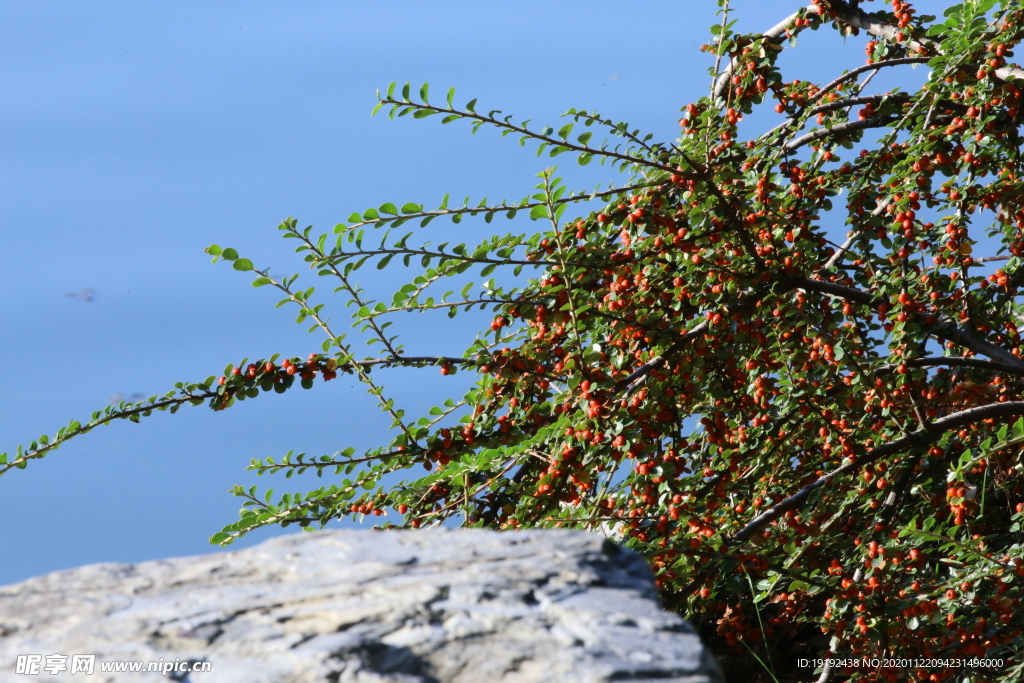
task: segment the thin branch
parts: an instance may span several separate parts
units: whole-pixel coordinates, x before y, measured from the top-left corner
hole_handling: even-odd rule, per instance
[[[821,96],[845,82],[854,78],[863,72],[877,70],[886,67],[922,63],[926,63],[930,61],[931,57],[913,57],[909,58],[899,58],[886,60],[863,65],[850,70],[835,79],[824,86],[816,93],[816,97],[820,99]]]
[[[381,255],[404,255],[427,256],[446,260],[473,263],[504,265],[523,265],[540,267],[560,264],[556,261],[539,260],[535,261],[508,259],[478,258],[445,252],[420,249],[381,248],[372,250],[361,250],[354,252],[346,252],[314,259],[310,268],[317,267],[326,263],[335,263],[364,256],[369,257]],[[577,262],[572,262],[571,265],[582,266]]]
[[[851,97],[831,102],[814,107],[805,113],[809,116],[863,104],[874,103],[879,103],[887,100],[906,103],[912,100],[913,96],[909,95],[895,94],[879,94],[875,95]]]
[[[78,428],[61,433],[58,437],[42,446],[19,455],[12,461],[0,464],[0,476],[14,468],[23,468],[27,461],[44,457],[47,452],[54,450],[67,441],[77,436],[90,431],[96,427],[117,419],[123,419],[142,414],[154,410],[160,410],[189,402],[203,401],[218,396],[218,391],[213,390],[200,393],[188,393],[183,396],[165,399],[127,410],[113,412],[104,417],[93,420]]]
[[[785,18],[774,26],[761,34],[766,39],[778,45],[781,45],[781,40],[787,29],[791,29],[793,20],[801,13],[798,10]],[[718,78],[714,88],[714,99],[721,99],[730,82],[735,70],[736,61],[734,58]],[[806,12],[812,12],[816,11],[816,6],[810,5],[802,9]]]
[[[313,318],[317,324],[329,337],[330,343],[347,355],[351,353],[348,349],[333,332],[319,314],[317,308],[311,308],[306,301],[295,296],[287,282],[279,283],[269,276],[269,273],[253,268],[255,273],[267,279],[269,283],[287,294],[292,302],[296,303],[308,316]],[[355,369],[361,382],[368,386],[376,397],[383,410],[390,414],[397,425],[412,443],[416,441],[410,430],[394,407],[392,402],[384,398],[383,388],[376,385],[371,377],[363,371],[362,366],[356,365]],[[351,285],[346,276],[339,272],[333,264],[328,267],[342,281],[355,303],[361,307],[367,305],[359,295],[359,290]],[[399,355],[375,320],[368,322],[389,353],[396,357]],[[291,231],[316,254],[323,255],[319,248],[304,235],[295,229]]]
[[[805,486],[797,493],[782,501],[755,518],[731,538],[726,540],[730,544],[738,544],[747,541],[751,536],[781,517],[789,510],[796,510],[803,506],[812,492],[830,483],[835,477],[853,472],[863,466],[890,455],[904,451],[914,446],[930,443],[947,431],[969,425],[982,420],[1001,417],[1012,417],[1024,415],[1024,401],[1015,401],[975,407],[958,412],[934,421],[908,435],[888,442],[869,451],[864,457],[852,460]]]
[[[1024,368],[1017,367],[1004,363],[989,360],[968,358],[944,357],[928,357],[904,360],[902,364],[911,367],[927,367],[944,366],[967,367],[994,370],[1021,376],[1024,376]],[[876,370],[880,373],[893,372],[900,364],[883,365]]]
[[[612,151],[574,144],[568,141],[533,132],[524,127],[518,126],[508,122],[471,112],[463,112],[415,102],[398,100],[388,97],[378,100],[383,104],[391,104],[397,107],[410,107],[415,109],[433,111],[439,113],[455,114],[462,118],[474,119],[484,123],[488,123],[511,132],[522,134],[529,138],[541,141],[546,144],[572,151],[594,155],[598,155],[621,160],[629,163],[652,168],[672,174],[678,174],[688,179],[692,179],[693,175],[680,171],[675,167]]]
[[[453,209],[440,209],[433,211],[422,211],[405,214],[398,216],[386,216],[351,224],[346,227],[347,231],[368,225],[378,226],[401,220],[404,221],[422,218],[431,218],[440,216],[485,213],[493,213],[502,211],[523,210],[546,205],[543,201],[508,205],[504,204],[497,206],[460,207]],[[589,201],[611,195],[628,193],[636,190],[665,184],[662,180],[634,184],[593,193],[581,192],[558,199],[554,202],[559,205],[571,202]],[[674,174],[679,170],[673,170]]]
[[[849,250],[860,236],[855,229],[847,239],[826,263],[824,264],[823,269],[828,270],[836,266],[837,264]],[[876,217],[882,214],[888,207],[891,202],[890,197],[884,197],[877,204],[870,214],[871,217]]]
[[[976,337],[973,332],[965,327],[957,327],[951,322],[928,323],[923,314],[914,314],[913,320],[938,338],[953,342],[975,352],[1024,371],[1024,360],[995,345]],[[865,291],[839,284],[806,278],[781,275],[778,280],[792,287],[829,294],[844,299],[869,306],[876,310],[882,305],[887,303],[886,299]]]

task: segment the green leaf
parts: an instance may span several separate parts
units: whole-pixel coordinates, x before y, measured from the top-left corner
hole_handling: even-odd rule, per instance
[[[593,134],[590,130],[589,132],[585,132],[578,136],[577,140],[580,145],[586,146]]]
[[[420,213],[423,209],[421,205],[416,204],[411,202],[404,204],[401,208],[401,212],[404,214]]]
[[[580,166],[585,166],[589,164],[593,157],[592,153],[581,153],[578,157],[577,161]]]
[[[379,208],[380,213],[392,215],[398,215],[397,209],[394,204],[390,203],[384,203]]]
[[[387,91],[387,99],[393,99],[394,90],[397,84],[395,81],[389,84]]]
[[[241,258],[236,260],[233,264],[233,269],[241,271],[248,271],[252,270],[254,266],[250,260],[245,258]]]
[[[537,205],[532,208],[530,212],[530,218],[535,220],[548,217],[549,215],[547,207],[544,205]]]
[[[236,250],[232,248],[227,248],[222,251],[222,257],[226,260],[230,260],[232,261],[238,258],[238,254]]]
[[[373,221],[378,220],[380,216],[376,209],[370,208],[363,212],[362,219],[366,221]]]
[[[402,99],[407,102],[409,101],[409,97],[411,90],[411,83],[406,83],[402,89]]]
[[[260,277],[253,281],[252,286],[255,287],[261,287],[271,283],[271,279],[266,277]]]
[[[428,103],[428,83],[424,83],[420,89],[420,98],[424,103]]]
[[[222,250],[220,246],[213,244],[206,248],[204,251],[208,254],[217,256],[222,254]]]
[[[466,109],[470,112],[475,114],[475,105],[477,101],[477,99],[473,99],[466,105]]]
[[[389,254],[382,259],[377,265],[376,268],[380,270],[384,269],[393,258],[394,254]]]
[[[448,109],[451,109],[455,92],[455,88],[451,87],[448,92],[447,97],[447,105]]]

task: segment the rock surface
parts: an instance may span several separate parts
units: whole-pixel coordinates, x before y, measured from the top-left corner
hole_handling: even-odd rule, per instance
[[[133,564],[105,563],[52,573],[0,589],[0,679],[16,681],[181,681],[185,683],[595,683],[599,682],[718,683],[723,680],[717,664],[685,621],[658,606],[651,572],[641,557],[595,534],[557,530],[502,532],[466,529],[433,529],[414,531],[323,531],[278,537],[246,550]],[[14,675],[17,655],[96,654],[94,676],[64,672]],[[101,664],[124,660],[207,661],[211,671],[190,673],[100,673]]]

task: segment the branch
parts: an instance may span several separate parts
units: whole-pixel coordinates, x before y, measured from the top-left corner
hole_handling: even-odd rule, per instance
[[[755,518],[726,542],[733,545],[745,542],[753,535],[784,515],[787,511],[801,508],[812,492],[831,482],[834,477],[852,472],[861,466],[869,464],[886,456],[901,452],[913,446],[929,443],[946,431],[968,425],[981,420],[1000,417],[1011,417],[1024,415],[1024,402],[1016,401],[976,407],[955,413],[930,423],[904,437],[890,441],[870,451],[862,458],[852,460],[804,487],[800,491],[779,503]]]
[[[761,34],[765,38],[777,44],[781,44],[780,39],[791,26],[793,21],[798,16],[799,11],[791,14],[774,26]],[[713,93],[714,99],[721,99],[733,75],[735,68],[736,60],[733,59],[722,73],[717,79]],[[816,5],[810,5],[803,9],[806,12],[817,12]]]
[[[666,361],[667,357],[676,349],[694,337],[705,332],[710,325],[709,320],[705,319],[683,334],[662,353],[646,362],[627,377],[617,383],[617,390],[625,387],[627,397],[639,387],[641,379]],[[767,291],[766,284],[743,296],[736,302],[727,306],[725,314],[730,316],[751,308]]]
[[[892,101],[905,103],[912,100],[913,96],[906,94],[894,94],[889,93],[866,96],[859,96],[838,100],[817,106],[808,111],[807,114],[809,116],[854,106],[861,104],[876,103],[881,103],[885,101]]]
[[[406,255],[427,256],[448,261],[502,265],[520,265],[540,267],[561,264],[556,261],[539,260],[535,261],[508,259],[478,258],[440,251],[436,252],[425,249],[393,248],[382,248],[372,250],[361,250],[354,252],[344,252],[320,258],[313,258],[311,268],[317,267],[326,263],[336,263],[360,257],[368,257],[384,255]],[[570,265],[579,266],[584,265],[577,262],[570,262]]]
[[[420,211],[391,216],[378,216],[378,218],[356,222],[346,226],[345,230],[349,231],[367,225],[381,226],[398,221],[405,221],[422,218],[425,220],[447,215],[458,215],[469,214],[474,216],[478,213],[496,213],[502,211],[506,212],[523,210],[545,205],[543,201],[533,202],[528,202],[524,199],[523,203],[511,205],[503,204],[496,206],[483,206],[471,207],[467,206],[451,209],[443,207],[433,211]],[[634,184],[593,193],[581,192],[560,198],[554,202],[559,205],[571,202],[591,200],[617,194],[624,194],[640,189],[657,186],[665,184],[663,180]],[[677,169],[672,173],[678,173]]]
[[[944,366],[969,367],[984,369],[996,370],[1024,377],[1024,369],[1004,363],[981,359],[946,357],[930,357],[924,358],[908,359],[902,363],[910,367],[925,367]],[[891,372],[897,368],[899,364],[893,364],[880,367],[876,370],[880,373]]]
[[[468,112],[458,112],[453,109],[439,107],[428,104],[420,104],[416,102],[397,100],[391,97],[379,98],[380,104],[391,104],[396,108],[401,107],[441,113],[453,114],[461,118],[468,118],[477,120],[483,123],[489,123],[510,132],[522,134],[528,137],[567,151],[573,151],[593,155],[598,155],[621,160],[631,164],[645,166],[690,179],[694,178],[693,174],[688,174],[675,167],[611,151],[571,143],[567,140],[557,139],[550,136],[532,132],[526,128],[509,123],[507,119],[503,121],[488,116],[484,116],[472,111]]]
[[[816,97],[819,98],[845,81],[853,79],[861,73],[886,67],[929,62],[931,58],[927,57],[909,57],[886,60],[863,65],[850,70],[827,84],[816,93]]]
[[[928,323],[922,314],[915,314],[913,321],[938,338],[953,342],[970,350],[1017,369],[1024,372],[1024,360],[995,345],[976,337],[972,331],[965,327],[957,327],[950,322]],[[833,296],[869,306],[876,310],[883,304],[888,302],[883,298],[855,288],[824,281],[783,275],[779,277],[779,281],[792,287],[829,294]]]
[[[790,153],[802,146],[823,138],[869,128],[883,127],[900,120],[900,116],[890,116],[888,117],[878,117],[864,120],[852,121],[836,124],[828,128],[819,128],[785,144],[782,149],[783,153]]]
[[[900,29],[869,15],[861,9],[852,7],[849,3],[842,0],[822,0],[835,13],[836,19],[850,26],[861,29],[871,35],[883,38],[892,42],[896,42],[896,36]],[[1010,66],[1004,66],[995,70],[994,74],[1002,80],[1019,79],[1024,79],[1024,70],[1018,67]],[[933,52],[938,52],[939,42],[923,37],[919,40],[904,41],[907,47],[913,50],[919,47],[923,47]]]
[[[48,451],[54,450],[67,441],[74,437],[90,431],[96,427],[117,419],[132,418],[144,413],[154,410],[163,410],[169,408],[176,411],[176,406],[186,402],[201,402],[207,399],[218,397],[218,390],[208,390],[198,394],[189,392],[182,396],[145,404],[128,410],[115,411],[102,418],[94,419],[83,426],[76,422],[71,422],[72,429],[61,429],[54,440],[23,453],[19,446],[19,452],[13,461],[6,462],[6,452],[0,456],[0,476],[14,468],[23,469],[29,460],[44,457]]]

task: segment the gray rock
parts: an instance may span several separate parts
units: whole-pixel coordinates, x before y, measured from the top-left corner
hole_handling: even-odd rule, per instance
[[[185,683],[590,683],[605,682],[710,683],[723,681],[718,665],[683,618],[659,608],[650,570],[640,556],[592,533],[556,530],[503,532],[468,529],[432,529],[413,531],[323,531],[278,537],[246,550],[133,564],[104,563],[48,574],[0,589],[0,679],[32,681],[181,681]],[[96,654],[93,677],[62,671],[12,677],[18,655],[58,655],[87,654]],[[209,672],[101,673],[101,666],[117,660],[148,662],[209,662]]]

